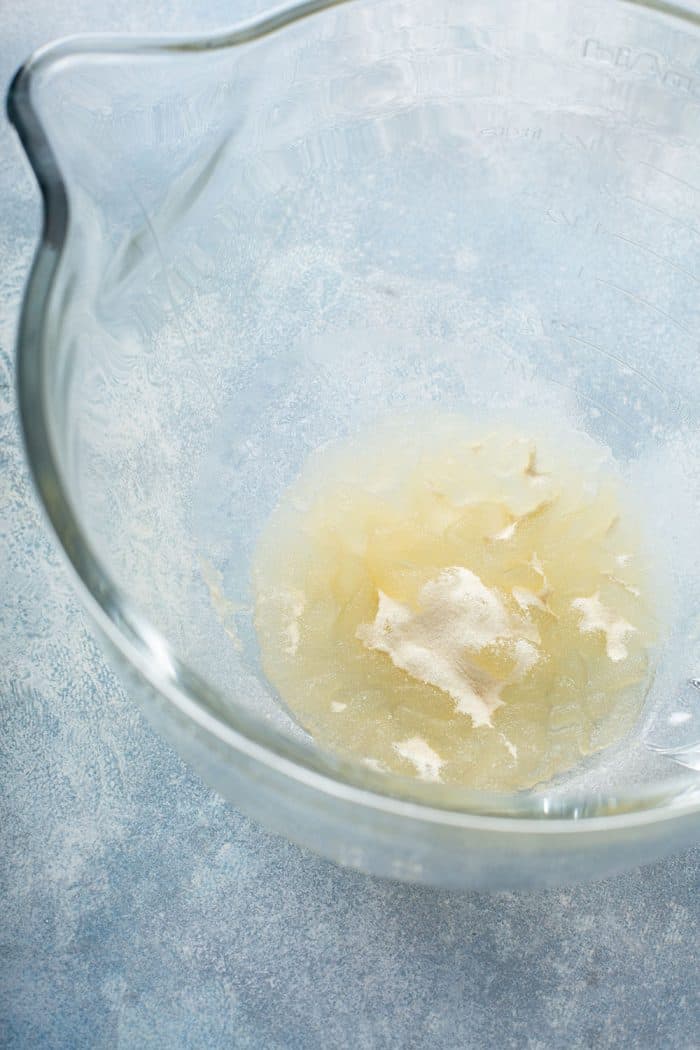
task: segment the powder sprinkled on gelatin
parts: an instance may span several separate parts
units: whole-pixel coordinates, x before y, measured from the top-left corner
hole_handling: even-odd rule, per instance
[[[536,626],[525,618],[509,611],[496,589],[486,587],[478,577],[466,568],[456,566],[445,569],[421,588],[416,612],[380,591],[377,614],[373,622],[359,626],[355,634],[368,648],[387,653],[395,666],[423,682],[440,688],[454,699],[457,711],[470,716],[474,726],[491,725],[491,713],[502,704],[501,691],[506,682],[519,680],[540,657],[536,645],[540,640]],[[470,656],[498,643],[512,659],[511,673],[497,675],[481,668]]]

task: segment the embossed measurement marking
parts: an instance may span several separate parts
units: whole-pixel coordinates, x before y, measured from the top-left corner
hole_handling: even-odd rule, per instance
[[[692,338],[694,333],[685,325],[676,319],[672,314],[643,297],[613,282],[596,276],[595,280],[599,283],[610,287],[664,317]]]
[[[644,78],[656,81],[662,87],[679,94],[700,99],[700,79],[687,71],[673,66],[666,57],[654,51],[644,50],[627,45],[618,45],[604,43],[594,38],[589,38],[583,43],[582,55],[585,59],[610,66],[621,72],[628,72]]]
[[[697,283],[700,283],[700,278],[691,271],[658,252],[654,249],[642,243],[618,233],[610,231],[611,236],[643,251],[651,255],[670,267],[687,276]]]
[[[579,398],[591,404],[598,412],[613,418],[625,429],[634,434],[633,427],[609,407],[596,400],[576,387],[556,379],[550,376],[548,381],[558,386],[573,393]]]
[[[673,222],[700,238],[700,229],[669,212],[648,201],[630,195],[626,195],[625,199],[639,206],[650,210]]]
[[[659,167],[648,161],[640,160],[640,165],[647,167],[656,172],[695,192],[700,193],[700,188],[692,183],[673,173]]]
[[[664,394],[668,393],[667,389],[651,377],[633,365],[628,361],[603,347],[572,332],[568,331],[568,326],[562,324],[566,337],[574,341],[598,352],[602,355],[614,361],[640,378]]]

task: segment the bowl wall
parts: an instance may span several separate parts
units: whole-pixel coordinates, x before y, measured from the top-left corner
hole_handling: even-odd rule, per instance
[[[533,885],[606,873],[651,858],[689,838],[697,777],[645,746],[684,746],[700,736],[695,692],[700,596],[698,439],[700,228],[700,41],[693,23],[625,3],[359,1],[296,18],[192,45],[84,41],[59,45],[24,68],[9,104],[47,194],[49,222],[27,301],[20,344],[24,427],[39,490],[106,634],[159,728],[221,793],[277,830],[361,869],[448,885]],[[366,430],[389,413],[412,417],[431,406],[481,419],[572,423],[609,447],[630,479],[663,585],[666,633],[639,737],[570,781],[518,799],[487,800],[415,786],[412,800],[395,798],[400,789],[315,749],[289,718],[261,674],[252,619],[250,562],[260,528],[311,450],[330,439]]]

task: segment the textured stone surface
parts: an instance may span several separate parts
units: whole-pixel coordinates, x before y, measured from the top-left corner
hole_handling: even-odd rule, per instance
[[[0,1044],[15,1047],[230,1047],[291,1050],[359,1048],[608,1047],[700,1047],[698,851],[597,886],[531,896],[449,895],[372,880],[336,868],[266,834],[208,791],[146,727],[101,660],[37,509],[22,460],[14,408],[12,344],[20,291],[39,224],[37,193],[16,143],[5,124],[0,125],[0,801],[2,905],[0,912]],[[215,26],[258,7],[220,0],[117,2],[25,0],[2,8],[0,78],[4,83],[29,50],[51,38],[78,30],[199,28]]]

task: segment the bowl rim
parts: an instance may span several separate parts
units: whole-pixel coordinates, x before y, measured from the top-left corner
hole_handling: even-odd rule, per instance
[[[51,351],[47,337],[48,305],[70,226],[67,185],[32,97],[36,78],[75,58],[173,56],[235,48],[269,35],[322,11],[359,2],[355,0],[307,0],[284,6],[215,33],[187,36],[87,34],[64,38],[37,49],[17,71],[8,90],[7,111],[32,168],[43,199],[43,225],[24,293],[16,342],[19,415],[26,456],[40,502],[77,583],[82,600],[111,643],[148,684],[171,703],[188,720],[229,748],[314,791],[369,808],[441,825],[488,830],[548,833],[606,831],[700,814],[700,776],[696,783],[688,774],[625,790],[624,796],[566,794],[549,805],[546,796],[494,795],[373,772],[356,761],[336,756],[289,737],[242,709],[234,697],[216,689],[179,659],[164,636],[142,615],[123,588],[116,584],[94,550],[69,495],[48,422],[47,359]],[[650,10],[700,27],[700,14],[678,5],[654,0],[608,0],[615,5]],[[230,722],[215,714],[214,705],[231,711]]]

